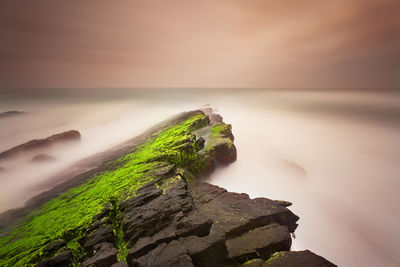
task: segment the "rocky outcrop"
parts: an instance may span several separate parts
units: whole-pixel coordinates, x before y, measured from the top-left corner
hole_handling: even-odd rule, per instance
[[[75,130],[70,130],[72,131],[67,131],[59,134],[53,135],[44,139],[38,139],[32,140],[28,142],[17,146],[6,151],[0,153],[0,160],[3,160],[12,158],[27,152],[38,151],[44,150],[56,145],[63,143],[76,141],[80,141],[81,136],[79,132]]]
[[[90,180],[80,188],[73,188],[71,195],[64,195],[52,201],[59,203],[59,209],[70,210],[68,205],[82,205],[86,203],[74,202],[77,196],[94,204],[87,207],[97,209],[96,199],[103,199],[100,207],[90,220],[84,220],[85,210],[75,209],[80,212],[76,219],[85,222],[79,227],[72,225],[66,230],[60,228],[57,238],[48,237],[42,247],[30,248],[32,256],[20,256],[13,250],[1,255],[8,258],[6,263],[24,261],[37,266],[67,266],[76,265],[96,267],[103,266],[242,266],[275,266],[277,257],[281,261],[292,262],[294,258],[297,263],[308,262],[309,266],[335,266],[320,256],[317,261],[315,253],[290,254],[291,234],[295,231],[299,217],[288,210],[289,202],[258,198],[252,199],[246,194],[233,193],[214,185],[200,181],[203,174],[208,173],[220,164],[228,164],[236,161],[236,152],[230,125],[224,124],[218,116],[214,116],[214,123],[201,112],[195,112],[178,121],[170,132],[158,132],[152,136],[148,145],[135,148],[133,153],[123,157],[109,165],[108,170],[98,174],[97,180]],[[101,191],[94,196],[87,193],[97,184],[104,182],[108,186],[113,186],[113,190],[104,197],[105,192]],[[57,209],[59,216],[70,216]],[[38,231],[38,241],[45,233]],[[121,187],[123,194],[114,193]],[[39,214],[41,213],[45,214],[47,210],[43,207]],[[122,179],[127,179],[126,183],[117,183]],[[140,185],[134,191],[128,188]],[[43,217],[39,217],[38,221],[43,222]],[[62,218],[54,218],[55,223]],[[34,240],[31,234],[28,241]],[[136,184],[129,183],[135,179]]]

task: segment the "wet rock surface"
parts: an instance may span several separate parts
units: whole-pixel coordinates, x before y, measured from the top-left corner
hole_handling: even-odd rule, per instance
[[[41,252],[40,262],[35,266],[66,266],[79,265],[87,267],[120,266],[200,266],[335,266],[325,259],[310,252],[290,252],[291,234],[295,231],[299,217],[286,208],[292,203],[284,201],[276,201],[265,198],[252,199],[246,194],[233,193],[212,184],[201,182],[194,166],[176,166],[159,158],[151,169],[143,170],[143,175],[153,179],[144,184],[134,193],[119,201],[112,198],[94,218],[92,223],[79,232],[80,238],[68,236],[55,242],[49,243]],[[206,159],[202,163],[206,165],[205,174],[219,164],[227,164],[236,160],[236,150],[230,126],[215,134],[203,134],[212,129],[206,127],[187,140],[174,144],[183,153],[194,150]],[[221,117],[213,116],[217,123],[223,126]],[[40,260],[32,259],[35,263]]]

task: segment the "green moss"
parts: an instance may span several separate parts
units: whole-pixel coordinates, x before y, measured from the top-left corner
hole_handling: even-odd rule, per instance
[[[230,136],[232,135],[231,130],[232,132],[232,126],[229,124],[219,123],[215,123],[211,128],[211,137],[225,137]]]
[[[93,177],[84,184],[70,189],[59,196],[51,200],[34,211],[22,221],[18,223],[10,233],[0,238],[0,266],[30,266],[41,257],[40,253],[44,246],[50,242],[62,238],[67,241],[73,251],[79,252],[76,240],[84,235],[84,231],[93,221],[93,217],[101,211],[105,203],[115,202],[115,206],[127,197],[134,196],[137,189],[154,178],[145,173],[156,166],[158,161],[165,161],[180,167],[194,165],[199,160],[199,156],[194,149],[182,151],[175,144],[181,142],[186,139],[193,140],[192,131],[208,125],[209,117],[199,112],[185,121],[171,127],[159,133],[146,143],[140,146],[133,152],[117,160],[109,166],[120,166],[116,169],[104,172]],[[122,251],[120,257],[124,259],[124,244],[120,243],[118,248]],[[117,236],[124,233],[116,233],[118,240],[123,240]]]

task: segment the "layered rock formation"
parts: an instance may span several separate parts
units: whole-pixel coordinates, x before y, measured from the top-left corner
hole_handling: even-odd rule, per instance
[[[107,170],[97,173],[85,183],[71,188],[34,211],[16,228],[0,237],[0,266],[29,265],[44,266],[224,266],[335,266],[325,259],[310,252],[290,252],[291,234],[296,230],[298,217],[287,208],[291,203],[263,198],[250,199],[248,195],[229,192],[222,188],[201,181],[201,176],[209,173],[220,164],[228,164],[236,160],[236,150],[230,125],[225,124],[217,115],[197,111],[185,113],[152,133],[141,145],[132,147],[126,155],[107,163]]]

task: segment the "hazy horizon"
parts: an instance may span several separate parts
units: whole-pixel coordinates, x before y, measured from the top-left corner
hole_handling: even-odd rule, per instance
[[[0,88],[47,87],[213,87],[273,87],[366,87],[398,88],[400,84],[399,66],[400,58],[400,18],[398,14],[400,2],[395,0],[364,1],[358,0],[320,1],[316,0],[292,1],[248,0],[194,1],[164,0],[146,1],[121,1],[92,0],[80,2],[42,0],[34,1],[19,1],[5,0],[0,11]]]

